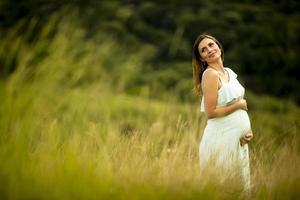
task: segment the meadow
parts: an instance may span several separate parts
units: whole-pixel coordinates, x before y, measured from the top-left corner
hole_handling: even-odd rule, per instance
[[[0,199],[160,199],[297,199],[300,194],[300,144],[299,129],[300,109],[291,101],[268,96],[258,96],[248,91],[247,96],[254,137],[250,144],[251,173],[253,186],[250,196],[245,196],[237,190],[229,194],[226,189],[204,184],[199,175],[198,147],[205,123],[205,117],[199,110],[199,99],[195,96],[193,101],[182,102],[175,97],[176,93],[168,91],[163,91],[155,97],[148,91],[152,88],[140,87],[135,94],[126,92],[126,87],[139,72],[139,67],[146,64],[146,57],[152,49],[146,45],[134,53],[129,53],[104,34],[89,41],[84,39],[84,31],[79,29],[74,30],[72,26],[62,26],[56,36],[51,41],[46,38],[51,27],[51,23],[41,34],[33,46],[26,46],[24,37],[14,35],[13,29],[9,37],[1,41],[1,55],[9,55],[18,52],[18,67],[7,79],[0,82],[0,195]],[[5,52],[5,45],[14,45],[11,52]]]

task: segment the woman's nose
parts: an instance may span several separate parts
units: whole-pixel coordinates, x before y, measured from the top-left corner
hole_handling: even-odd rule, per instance
[[[207,48],[208,52],[208,53],[212,51],[212,48],[210,47]]]

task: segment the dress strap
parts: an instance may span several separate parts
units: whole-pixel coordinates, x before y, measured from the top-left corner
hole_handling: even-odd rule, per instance
[[[221,86],[225,83],[223,82],[228,83],[231,79],[230,73],[225,67],[224,69],[225,72],[228,76],[228,81],[226,81],[221,77],[219,73],[218,74],[221,85]]]
[[[220,81],[221,87],[224,85],[224,81],[218,72],[218,76]]]
[[[223,79],[221,77],[219,73],[218,75],[221,86],[222,87],[224,83]]]

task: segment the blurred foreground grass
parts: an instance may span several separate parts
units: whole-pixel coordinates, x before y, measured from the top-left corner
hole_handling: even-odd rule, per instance
[[[128,95],[124,92],[126,84],[131,81],[132,77],[145,62],[151,48],[145,46],[136,53],[128,53],[106,35],[101,36],[93,41],[84,41],[82,30],[74,30],[64,26],[53,40],[49,41],[42,36],[33,48],[27,48],[22,42],[22,37],[2,41],[0,46],[15,45],[19,53],[17,70],[7,79],[0,83],[1,100],[0,111],[0,199],[241,199],[245,198],[238,191],[231,193],[226,190],[221,190],[212,185],[207,185],[199,178],[198,147],[205,122],[204,116],[200,114],[198,103],[179,103],[168,91],[165,100],[156,100],[149,97],[146,92],[134,95]],[[250,115],[255,136],[250,148],[253,189],[251,197],[255,199],[295,199],[299,197],[300,179],[300,148],[299,129],[300,109],[292,103],[269,97],[258,97],[249,92],[247,97],[249,102]]]

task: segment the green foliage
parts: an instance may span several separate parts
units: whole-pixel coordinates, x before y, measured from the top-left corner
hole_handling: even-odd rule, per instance
[[[149,57],[144,59],[147,60],[146,69],[132,70],[137,73],[151,73],[157,70],[157,66],[168,66],[156,73],[167,75],[167,80],[174,63],[188,63],[191,59],[191,50],[194,40],[199,33],[207,32],[217,37],[225,47],[225,64],[235,69],[242,77],[246,86],[254,92],[268,94],[286,98],[290,98],[299,103],[299,83],[298,79],[299,69],[298,65],[299,59],[297,52],[299,52],[299,14],[300,4],[297,0],[285,1],[264,0],[259,2],[251,0],[239,1],[232,0],[224,2],[219,0],[209,1],[200,1],[189,0],[184,2],[175,0],[161,2],[156,0],[142,2],[136,1],[115,0],[111,1],[96,1],[92,0],[86,1],[41,1],[37,0],[23,1],[0,1],[1,25],[0,33],[7,43],[1,41],[0,50],[0,57],[1,65],[0,72],[2,79],[8,77],[18,67],[19,46],[28,45],[29,49],[40,37],[40,33],[45,25],[49,23],[49,16],[56,15],[58,19],[51,26],[51,30],[47,37],[51,39],[55,34],[64,18],[73,15],[75,24],[85,31],[83,38],[85,40],[96,38],[104,32],[118,44],[122,43],[129,52],[144,50],[141,56],[147,56],[146,52],[151,51]],[[133,80],[129,88],[131,92],[145,89],[144,83],[149,80]],[[188,84],[178,85],[173,82],[172,89],[177,91],[178,87],[187,89]],[[170,89],[169,85],[162,85],[171,80],[156,83],[159,87]],[[47,53],[47,44],[41,52],[40,61]],[[158,77],[154,77],[152,81],[156,81]],[[182,75],[176,73],[176,78]],[[185,74],[181,79],[186,79]],[[190,67],[186,66],[187,72]]]

